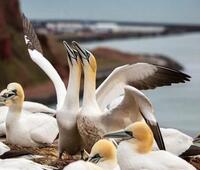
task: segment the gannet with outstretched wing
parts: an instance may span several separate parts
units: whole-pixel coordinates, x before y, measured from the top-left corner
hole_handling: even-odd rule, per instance
[[[40,44],[38,39],[30,22],[23,15],[23,26],[25,37],[26,44],[28,45],[28,51],[32,60],[45,72],[52,81],[56,90],[57,98],[57,112],[56,116],[58,124],[59,130],[59,140],[58,145],[59,157],[61,157],[63,152],[65,151],[70,154],[75,154],[82,149],[80,148],[81,144],[81,139],[77,129],[76,118],[78,113],[79,105],[79,91],[81,71],[79,58],[76,57],[75,51],[72,50],[66,42],[64,42],[67,51],[68,57],[68,63],[70,71],[69,76],[67,92],[64,84],[62,80],[57,72],[48,60],[43,56]]]
[[[46,114],[40,113],[33,114],[21,115],[23,103],[24,101],[24,93],[23,89],[21,85],[17,83],[10,83],[7,87],[7,89],[3,90],[0,94],[0,103],[9,107],[8,113],[6,119],[6,139],[8,143],[21,145],[22,146],[40,146],[53,143],[54,139],[57,137],[58,133],[58,129],[56,119]]]
[[[123,79],[130,74],[132,75],[134,84],[139,84],[147,89],[152,87],[168,85],[172,83],[184,82],[188,80],[189,76],[180,72],[166,68],[149,64],[144,63],[140,63],[129,66],[132,68],[129,72],[125,69],[126,74],[121,75],[116,73],[116,71],[110,75],[111,81],[108,77],[103,84],[105,84],[108,86],[103,85],[100,89],[95,95],[96,83],[96,67],[97,67],[95,58],[92,53],[85,49],[81,48],[79,44],[75,42],[73,42],[74,47],[78,52],[81,57],[83,63],[84,77],[84,85],[83,104],[77,122],[79,130],[85,144],[85,147],[90,150],[93,144],[108,130],[121,128],[126,126],[132,122],[143,119],[144,118],[153,131],[155,139],[160,149],[165,149],[164,143],[162,137],[158,124],[153,113],[154,113],[152,106],[148,98],[141,92],[134,87],[128,85],[124,85]],[[118,86],[123,89],[124,93],[124,97],[121,103],[111,110],[103,112],[96,101],[101,101],[102,93],[106,101],[106,93],[109,99],[109,93],[113,94],[112,90],[113,84],[112,82],[122,84]],[[115,69],[116,70],[120,70],[122,67]],[[148,79],[148,81],[144,81],[144,79]],[[163,76],[161,79],[161,75]]]
[[[117,151],[117,157],[119,164],[120,168],[124,170],[144,170],[142,169],[149,170],[169,170],[173,169],[180,170],[195,170],[195,169],[191,164],[169,152],[165,151],[152,151],[153,141],[153,134],[151,130],[147,125],[146,123],[142,122],[135,122],[123,130],[115,132],[111,132],[103,136],[106,137],[115,138],[119,138],[123,140],[119,145]]]

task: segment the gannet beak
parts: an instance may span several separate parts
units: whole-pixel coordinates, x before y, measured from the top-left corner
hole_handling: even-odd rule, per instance
[[[17,95],[17,94],[16,90],[8,90],[7,89],[3,90],[0,94],[0,104],[1,106],[6,104],[5,103],[5,102],[10,99],[11,99]]]
[[[75,59],[77,61],[76,51],[71,48],[67,43],[66,41],[63,41],[63,43],[66,49],[69,60],[72,65],[73,65],[72,59]]]
[[[113,132],[105,134],[103,137],[110,138],[120,138],[122,140],[128,140],[134,138],[134,137],[131,131],[124,130],[120,130],[120,131]]]
[[[90,53],[85,49],[81,47],[80,46],[76,41],[73,41],[72,44],[75,49],[76,49],[79,54],[80,58],[83,59],[87,60],[89,62]]]
[[[93,155],[95,156],[89,157],[88,161],[96,164],[96,162],[97,164],[102,157],[98,154]]]

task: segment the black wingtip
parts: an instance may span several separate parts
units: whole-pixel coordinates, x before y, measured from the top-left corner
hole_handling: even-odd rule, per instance
[[[179,156],[183,158],[191,156],[195,156],[200,155],[200,147],[193,145],[191,145],[187,150],[180,155]]]
[[[0,159],[2,159],[15,158],[18,157],[28,155],[32,154],[31,153],[26,151],[8,151],[4,153],[5,154],[0,155]]]
[[[159,124],[157,122],[153,123],[151,122],[147,119],[145,117],[142,113],[141,111],[141,114],[143,117],[145,121],[148,125],[152,131],[154,136],[154,138],[157,144],[159,149],[162,150],[166,150],[165,144],[160,130]]]

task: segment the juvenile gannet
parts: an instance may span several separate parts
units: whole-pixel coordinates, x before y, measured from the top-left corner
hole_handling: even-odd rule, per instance
[[[7,89],[3,90],[0,94],[0,103],[1,103],[9,107],[9,109],[6,120],[6,139],[8,143],[21,145],[24,146],[40,146],[46,144],[51,144],[54,140],[56,137],[58,133],[58,129],[56,119],[51,116],[41,113],[33,114],[29,114],[21,116],[22,107],[24,100],[24,93],[23,89],[21,85],[17,83],[10,83],[7,87]]]
[[[111,170],[120,170],[120,168],[117,162],[117,150],[114,144],[110,141],[105,139],[102,139],[95,143],[91,150],[91,152],[89,156],[89,161],[94,163],[100,167],[104,169]]]
[[[124,85],[126,81],[123,81],[126,76],[135,75],[135,78],[132,78],[132,83],[138,87],[145,89],[149,88],[153,88],[159,86],[168,85],[172,83],[184,82],[184,81],[188,80],[189,76],[177,71],[162,67],[144,63],[140,63],[129,66],[126,66],[118,68],[107,78],[99,90],[98,89],[95,95],[96,83],[96,67],[97,67],[95,58],[92,53],[85,49],[81,48],[79,44],[75,42],[73,42],[74,47],[78,52],[82,60],[83,65],[84,77],[84,84],[83,105],[77,120],[78,128],[84,142],[84,146],[86,147],[86,150],[90,150],[93,144],[100,138],[102,134],[109,130],[113,129],[117,129],[125,127],[131,123],[144,118],[153,131],[157,144],[160,149],[165,149],[164,143],[161,134],[158,124],[153,113],[154,113],[152,106],[148,98],[141,92],[134,87],[128,85]],[[122,88],[118,91],[124,90],[124,97],[122,101],[114,108],[105,112],[103,112],[99,105],[98,101],[103,103],[102,98],[106,100],[107,94],[110,100],[109,93],[113,94],[116,91],[112,91],[113,86],[115,90],[114,84],[120,84],[119,87]],[[123,72],[123,75],[119,74],[119,70]],[[162,74],[163,78],[160,78]],[[108,91],[109,88],[111,92]]]
[[[59,131],[59,142],[58,144],[59,158],[61,158],[63,152],[66,151],[68,154],[73,155],[80,151],[81,149],[81,139],[80,135],[78,131],[76,120],[77,120],[77,115],[79,111],[79,91],[80,87],[81,69],[81,65],[79,57],[78,59],[75,53],[65,41],[64,43],[67,51],[68,57],[69,73],[69,77],[67,90],[63,106],[57,112],[56,118],[58,123]]]
[[[43,165],[33,162],[33,161],[22,158],[14,158],[16,159],[12,158],[14,159],[7,159],[1,160],[0,158],[0,170],[6,170],[4,169],[9,170],[51,170],[55,168],[49,166]]]
[[[135,122],[123,130],[116,132],[112,132],[105,135],[103,137],[119,138],[123,140],[119,145],[117,151],[117,157],[119,164],[120,168],[123,170],[144,170],[142,169],[149,170],[169,170],[173,169],[180,170],[195,170],[195,168],[184,160],[166,151],[152,151],[153,141],[153,135],[151,130],[147,125],[146,123],[142,122]]]

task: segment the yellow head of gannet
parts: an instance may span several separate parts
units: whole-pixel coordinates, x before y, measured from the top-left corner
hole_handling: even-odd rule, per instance
[[[6,106],[17,105],[22,106],[24,99],[24,93],[23,89],[21,85],[17,83],[10,83],[9,85],[8,83],[7,89],[4,89],[0,94],[1,99],[0,99],[2,104],[6,105]]]
[[[101,161],[108,161],[115,162],[116,164],[117,160],[116,155],[117,155],[116,151],[116,147],[114,145],[111,141],[104,139],[102,139],[100,140],[93,145],[95,146],[93,146],[89,157],[89,161],[92,162],[97,163]]]
[[[144,122],[135,122],[123,130],[111,133],[106,134],[104,137],[119,138],[126,140],[128,140],[128,142],[134,143],[134,145],[139,153],[147,153],[151,151],[152,150],[153,142],[153,134],[151,130],[148,125]]]

